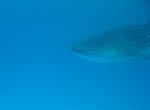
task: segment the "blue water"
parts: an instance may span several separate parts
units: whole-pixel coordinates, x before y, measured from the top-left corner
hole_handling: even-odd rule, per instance
[[[150,110],[150,74],[149,61],[135,61],[127,62],[129,61],[115,63],[111,64],[107,63],[103,64],[99,63],[89,62],[74,55],[68,47],[78,40],[91,36],[98,35],[106,30],[131,24],[139,24],[148,22],[149,16],[148,0],[1,0],[0,3],[0,110]]]

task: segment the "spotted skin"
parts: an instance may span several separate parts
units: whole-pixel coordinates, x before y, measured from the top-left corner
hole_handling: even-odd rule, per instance
[[[142,24],[140,25],[133,25],[120,28],[113,29],[103,33],[99,36],[89,38],[82,41],[72,46],[72,51],[81,56],[86,58],[91,59],[95,61],[100,62],[103,60],[103,62],[115,61],[122,60],[130,58],[137,58],[150,59],[150,24]]]

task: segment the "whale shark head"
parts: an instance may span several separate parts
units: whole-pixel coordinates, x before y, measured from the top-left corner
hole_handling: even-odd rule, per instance
[[[95,38],[88,39],[80,42],[72,46],[71,48],[73,52],[74,53],[79,56],[85,59],[96,62],[114,62],[123,60],[127,58],[124,54],[122,50],[117,46],[117,43],[113,42],[110,38],[110,42],[109,39],[103,39],[103,37],[101,38],[93,37]]]
[[[131,25],[124,27],[113,29],[107,31],[103,33],[99,36],[89,38],[82,41],[72,46],[71,48],[74,53],[83,58],[97,62],[113,62],[126,60],[131,59],[136,59],[140,58],[145,59],[150,59],[150,24],[148,23],[149,24]]]

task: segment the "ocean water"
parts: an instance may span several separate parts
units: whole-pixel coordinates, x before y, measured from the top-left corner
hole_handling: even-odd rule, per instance
[[[150,110],[150,61],[128,61],[112,63],[97,63],[84,60],[73,54],[69,47],[71,45],[75,42],[86,37],[98,35],[102,32],[116,27],[120,27],[132,24],[140,24],[149,22],[149,0],[1,0],[0,3],[0,110]]]

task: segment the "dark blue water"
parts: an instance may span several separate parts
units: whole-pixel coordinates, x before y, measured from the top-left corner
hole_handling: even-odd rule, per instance
[[[148,22],[149,18],[149,7],[148,0],[72,0],[1,0],[0,3],[0,110],[150,110],[150,96],[150,61],[144,61],[120,62],[112,64],[105,64],[90,62],[73,55],[69,47],[71,45],[75,42],[86,37],[98,35],[106,30],[131,24],[139,24]]]

